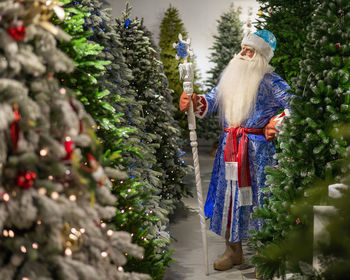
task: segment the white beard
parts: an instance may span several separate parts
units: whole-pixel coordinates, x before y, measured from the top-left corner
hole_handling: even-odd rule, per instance
[[[243,121],[245,121],[255,106],[258,89],[260,83],[265,73],[272,72],[273,68],[269,65],[264,57],[255,51],[255,55],[251,58],[239,54],[235,55],[223,72],[217,88],[217,101],[220,107],[220,113],[222,118],[224,116],[230,127],[236,127],[241,125]]]

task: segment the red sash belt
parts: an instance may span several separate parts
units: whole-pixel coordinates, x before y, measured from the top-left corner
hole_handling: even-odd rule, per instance
[[[251,185],[250,173],[248,151],[248,138],[247,134],[263,135],[263,128],[255,128],[233,127],[225,127],[224,131],[228,133],[226,141],[225,150],[225,162],[237,162],[238,168],[238,187],[250,187]],[[238,141],[240,136],[242,140]]]

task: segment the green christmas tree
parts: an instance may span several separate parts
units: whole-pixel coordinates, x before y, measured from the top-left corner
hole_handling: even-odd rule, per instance
[[[214,88],[218,84],[219,76],[235,54],[239,53],[241,46],[241,42],[243,38],[243,23],[239,20],[240,8],[236,9],[232,3],[228,10],[221,15],[219,20],[217,20],[217,34],[213,36],[214,38],[214,45],[210,48],[211,52],[209,60],[214,65],[208,72],[209,77],[206,81],[206,86],[210,89]],[[197,120],[198,126],[197,130],[199,137],[207,139],[218,139],[221,131],[220,124],[217,114],[212,114],[206,118]]]
[[[0,279],[150,279],[145,275],[123,272],[122,266],[126,261],[125,254],[143,257],[143,249],[131,243],[131,235],[125,232],[116,232],[106,225],[101,219],[111,219],[115,214],[115,198],[109,189],[111,184],[107,174],[113,174],[114,170],[108,168],[104,169],[98,161],[100,149],[96,142],[92,128],[95,124],[71,89],[61,85],[56,77],[59,73],[73,72],[74,62],[57,48],[55,34],[59,40],[70,38],[65,33],[47,21],[54,11],[63,18],[63,11],[59,6],[59,2],[17,1],[0,1],[0,12],[2,16],[0,23],[1,43],[0,83],[1,99],[1,148],[0,152],[1,168],[1,190],[0,207],[1,211],[0,264]]]
[[[121,18],[116,20],[117,27],[123,47],[125,60],[132,72],[134,78],[130,82],[130,89],[136,93],[136,100],[142,103],[141,113],[144,121],[139,126],[138,142],[143,152],[143,160],[136,160],[132,162],[132,168],[141,180],[146,183],[145,187],[152,191],[153,197],[152,201],[145,201],[144,205],[154,203],[158,204],[148,208],[147,214],[151,213],[158,218],[149,229],[149,236],[146,243],[158,245],[155,247],[146,247],[145,259],[146,265],[142,266],[136,262],[134,268],[151,274],[154,279],[162,279],[164,273],[171,260],[167,247],[170,241],[169,234],[165,231],[167,226],[169,212],[173,210],[173,204],[188,192],[184,187],[182,179],[185,174],[185,168],[181,159],[178,137],[179,131],[174,122],[173,114],[174,110],[171,101],[171,92],[167,86],[167,80],[162,70],[162,64],[157,58],[157,54],[151,43],[148,32],[139,19],[130,19],[130,9],[128,5]],[[130,113],[131,122],[134,118]]]
[[[164,262],[168,262],[170,254],[164,252],[164,244],[169,244],[169,235],[164,231],[167,212],[159,206],[159,190],[151,187],[147,182],[149,173],[159,175],[142,164],[150,165],[150,160],[153,156],[153,148],[148,147],[146,142],[142,138],[145,119],[141,117],[142,107],[142,102],[135,99],[135,92],[129,86],[129,80],[133,79],[131,72],[128,68],[122,55],[122,45],[116,32],[116,23],[110,21],[110,11],[101,9],[101,4],[97,1],[82,1],[66,4],[65,8],[70,14],[68,19],[63,25],[64,29],[74,38],[68,44],[61,43],[61,47],[67,50],[78,66],[76,71],[68,77],[62,77],[63,82],[76,83],[78,88],[77,94],[97,121],[98,135],[106,148],[104,152],[104,163],[127,172],[128,176],[124,177],[120,176],[112,180],[114,193],[117,198],[117,214],[110,222],[114,224],[116,230],[124,230],[131,233],[134,241],[144,247],[146,251],[142,263],[128,255],[129,262],[124,268],[130,272],[134,266],[139,271],[149,271],[155,279],[159,273],[156,268],[162,267]],[[90,82],[86,82],[86,77],[90,78]],[[160,257],[156,259],[157,252]],[[144,179],[141,174],[146,174]]]
[[[312,240],[310,234],[310,226],[312,222],[312,204],[308,204],[301,213],[295,210],[296,201],[302,200],[307,192],[309,186],[319,180],[325,180],[331,184],[333,180],[338,181],[346,170],[341,168],[340,162],[347,155],[346,148],[349,144],[343,137],[333,133],[338,131],[340,126],[350,121],[349,106],[350,98],[348,94],[350,86],[349,73],[349,39],[347,35],[349,31],[349,13],[350,5],[347,1],[324,1],[316,10],[311,22],[307,28],[307,36],[303,48],[307,56],[300,64],[300,74],[294,85],[296,96],[292,103],[292,117],[286,120],[279,137],[281,151],[276,156],[278,163],[276,168],[268,168],[267,173],[268,191],[272,192],[272,197],[266,197],[264,207],[256,210],[255,217],[264,219],[266,223],[262,231],[254,234],[252,240],[258,252],[255,261],[262,276],[271,278],[275,275],[285,275],[286,271],[300,271],[299,261],[311,262],[312,252],[310,247],[301,260],[298,254],[298,248],[290,249],[283,241],[292,230],[296,236],[303,236],[304,241],[295,246],[301,247],[311,243],[304,240]]]
[[[214,40],[214,45],[210,48],[211,52],[209,59],[210,62],[214,64],[214,65],[208,72],[209,77],[206,82],[206,85],[210,88],[215,87],[218,83],[219,76],[232,58],[236,54],[240,52],[241,48],[241,44],[243,37],[243,24],[239,18],[241,12],[240,8],[236,9],[232,3],[228,10],[221,15],[219,20],[217,20],[217,34],[213,36]]]
[[[172,44],[179,41],[178,35],[182,34],[183,38],[187,40],[188,34],[180,17],[178,9],[170,5],[166,11],[162,20],[160,27],[159,42],[159,46],[161,50],[160,54],[160,58],[163,64],[165,74],[169,83],[169,88],[173,90],[173,104],[176,109],[175,114],[175,118],[179,123],[179,125],[182,129],[182,137],[187,140],[188,133],[187,116],[179,110],[179,103],[180,97],[183,91],[182,84],[180,80],[178,65],[183,62],[181,59],[179,61],[175,60],[176,50]],[[194,66],[194,91],[197,95],[202,93],[201,87],[198,82],[198,70]]]
[[[278,0],[257,0],[260,4],[259,18],[255,24],[258,29],[266,29],[272,32],[277,37],[277,46],[275,54],[271,61],[271,65],[275,67],[275,72],[277,73],[291,85],[292,83],[292,78],[297,76],[300,70],[299,65],[299,61],[305,58],[304,54],[303,45],[306,39],[308,32],[305,27],[311,22],[311,17],[317,6],[319,1],[308,1],[298,0],[294,1]]]

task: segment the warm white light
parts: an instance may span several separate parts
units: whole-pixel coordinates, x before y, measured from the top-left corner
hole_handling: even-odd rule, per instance
[[[65,251],[65,255],[67,256],[71,256],[72,254],[72,250],[70,248],[66,248]]]
[[[128,192],[131,192],[131,189],[128,189]]]
[[[135,234],[131,233],[131,237],[135,236],[133,235]]]
[[[114,232],[113,230],[109,229],[107,232],[108,237],[109,236],[112,236]]]
[[[125,212],[124,208],[122,211],[121,209],[121,213],[124,213]]]
[[[109,255],[108,254],[106,251],[102,251],[104,252],[101,252],[101,256],[104,258],[105,258]]]
[[[132,207],[127,208],[130,210],[132,210]]]
[[[67,136],[66,135],[65,141],[71,141],[71,137]]]
[[[38,243],[33,243],[32,246],[33,249],[38,249],[39,245],[38,247]]]
[[[51,194],[51,198],[55,200],[59,198],[59,196],[58,192],[52,192]]]
[[[31,280],[27,277],[22,277],[22,280]]]
[[[27,251],[26,247],[22,245],[20,248],[20,249],[22,253],[26,253]]]
[[[74,202],[75,200],[76,202],[77,197],[74,195],[70,195],[69,198],[69,200]]]
[[[45,195],[47,192],[48,191],[44,188],[40,188],[38,191],[40,195]]]
[[[105,228],[107,226],[106,223],[101,223],[101,228]]]
[[[69,233],[69,238],[72,240],[76,240],[79,238],[77,236],[71,233],[70,235]]]
[[[71,172],[68,168],[65,172],[66,175],[70,175],[71,173]]]
[[[7,230],[3,230],[3,235],[4,237],[8,237],[9,236],[9,232]]]
[[[41,220],[38,220],[37,223],[39,225],[41,225],[42,221],[41,223]]]
[[[40,151],[40,155],[44,157],[45,156],[48,154],[48,150],[49,149],[45,148],[41,150]]]
[[[9,236],[10,238],[14,238],[15,234],[14,231],[10,230],[9,231]]]
[[[62,95],[66,94],[66,89],[65,88],[61,88],[60,91],[60,92]]]
[[[80,231],[83,235],[84,234],[86,230],[83,228],[81,228]]]
[[[123,272],[124,270],[122,266],[119,266],[118,269],[119,272]]]
[[[48,178],[49,180],[53,180],[53,176],[51,175],[49,175]]]
[[[2,199],[3,197],[3,200],[7,202],[8,201],[10,200],[10,197],[8,193],[4,193]]]

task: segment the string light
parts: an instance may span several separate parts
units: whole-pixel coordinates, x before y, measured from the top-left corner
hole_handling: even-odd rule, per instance
[[[32,246],[33,249],[38,249],[39,245],[38,247],[38,243],[33,243]]]
[[[109,255],[108,254],[106,251],[102,251],[104,252],[101,252],[101,256],[104,258],[105,258]]]
[[[107,234],[108,236],[112,236],[114,232],[114,231],[110,229],[110,230],[107,231]]]
[[[8,231],[7,230],[3,230],[3,235],[4,237],[8,237],[9,235]]]
[[[41,220],[38,220],[37,223],[39,225],[41,225],[42,221],[41,223]]]
[[[27,250],[25,246],[23,245],[21,245],[20,249],[22,253],[25,253],[23,254],[27,253]]]
[[[75,200],[76,202],[77,197],[74,195],[70,195],[69,198],[69,200],[74,202]]]
[[[44,188],[40,188],[38,191],[39,194],[41,195],[45,195],[47,192],[48,191]]]
[[[79,231],[83,234],[86,232],[85,228],[81,228]]]
[[[22,277],[22,280],[31,280],[27,277]]]
[[[53,176],[51,175],[49,175],[48,178],[49,180],[53,180]]]
[[[61,88],[60,91],[60,92],[62,95],[66,94],[66,89],[65,88]]]
[[[101,228],[105,228],[107,226],[106,223],[101,223]]]
[[[51,197],[54,201],[55,200],[59,198],[59,196],[58,192],[53,192],[51,193]]]
[[[8,234],[9,232],[9,237],[12,238],[14,238],[15,234],[14,231],[10,230],[9,230]]]
[[[44,157],[48,154],[48,149],[46,148],[44,148],[40,150],[40,154],[43,158]]]
[[[72,250],[70,248],[66,248],[65,251],[65,255],[67,256],[71,256],[72,254]]]
[[[4,193],[2,197],[3,200],[7,202],[8,201],[10,200],[10,197],[8,193]]]
[[[119,266],[118,269],[119,272],[123,272],[124,270],[122,266]]]

